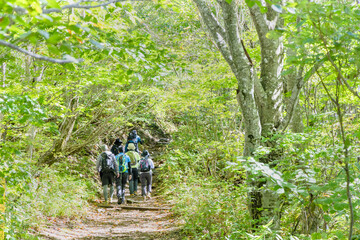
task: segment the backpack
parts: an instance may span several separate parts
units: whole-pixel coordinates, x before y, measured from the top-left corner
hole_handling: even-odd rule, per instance
[[[131,132],[130,132],[128,136],[128,140],[132,140],[136,139],[137,135],[135,133]]]
[[[124,159],[125,154],[124,156],[124,154],[120,156],[119,159],[120,172],[123,173],[126,171],[127,171],[127,163]]]
[[[119,148],[123,146],[119,145],[121,146],[113,145],[111,149],[111,151],[115,156],[119,154],[120,153]]]
[[[135,166],[139,160],[138,161],[139,157],[136,151],[134,150],[130,150],[126,153],[127,155],[128,157],[129,155],[131,166]]]
[[[110,153],[104,152],[103,152],[101,156],[102,158],[102,163],[101,167],[102,165],[101,171],[104,172],[115,172],[115,168],[114,163],[112,160]]]
[[[150,164],[148,160],[148,158],[141,158],[139,163],[140,171],[141,172],[149,172],[150,170]]]

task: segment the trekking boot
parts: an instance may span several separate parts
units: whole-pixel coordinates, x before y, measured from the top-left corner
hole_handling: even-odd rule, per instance
[[[146,201],[146,195],[143,196],[143,201]]]
[[[122,204],[123,201],[122,198],[119,197],[117,202],[119,205]]]
[[[150,191],[147,195],[148,199],[151,199],[151,194]]]

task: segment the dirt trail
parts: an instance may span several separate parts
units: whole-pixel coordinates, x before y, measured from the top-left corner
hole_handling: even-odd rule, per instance
[[[44,239],[132,239],[181,239],[178,235],[178,224],[174,219],[169,210],[169,205],[165,204],[161,199],[154,197],[144,202],[140,196],[136,197],[130,198],[127,204],[118,205],[117,203],[112,203],[110,208],[104,208],[99,204],[93,204],[88,214],[85,218],[77,220],[61,219],[49,219],[48,225],[40,230],[39,235]],[[122,206],[129,207],[155,207],[159,210],[137,210],[121,208]]]
[[[49,218],[47,223],[36,235],[46,240],[81,239],[81,240],[104,239],[150,239],[171,240],[184,239],[179,235],[180,222],[174,217],[169,209],[171,206],[160,197],[155,196],[144,202],[141,196],[133,197],[129,197],[129,189],[127,183],[126,194],[127,203],[118,206],[116,197],[111,204],[111,208],[104,208],[98,203],[92,203],[86,217],[79,219],[71,219]],[[156,157],[164,146],[162,143],[159,148],[158,144],[148,148],[151,153],[153,158]],[[153,181],[153,193],[156,193],[156,188],[159,183],[157,181],[157,169],[155,169]],[[145,210],[127,209],[130,207],[140,208],[153,207],[160,208],[157,210]],[[138,193],[142,192],[140,182],[138,188]]]

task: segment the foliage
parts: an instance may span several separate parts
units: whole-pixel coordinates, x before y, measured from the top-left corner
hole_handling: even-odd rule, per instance
[[[159,49],[149,37],[147,33],[129,30],[135,18],[130,4],[113,4],[105,8],[44,13],[50,9],[59,9],[57,1],[42,1],[42,10],[38,1],[34,1],[30,4],[26,1],[7,1],[1,3],[0,39],[45,56],[67,60],[83,59],[81,64],[56,65],[24,57],[18,52],[1,48],[2,86],[0,91],[1,161],[7,163],[1,166],[0,176],[6,179],[6,194],[5,231],[7,239],[29,239],[28,229],[41,226],[45,217],[81,217],[86,211],[87,201],[95,197],[97,175],[88,169],[93,169],[92,154],[96,156],[95,145],[101,141],[110,142],[115,131],[126,131],[128,127],[126,123],[130,121],[135,124],[149,118],[149,114],[142,110],[159,101],[157,88],[146,88],[155,81],[160,81],[167,73],[168,56],[165,50]],[[42,169],[45,163],[54,165],[50,168]],[[67,2],[62,1],[60,7],[66,6]],[[109,139],[103,139],[106,134],[110,134]],[[40,221],[29,221],[36,218]]]
[[[26,158],[21,152],[17,150],[10,144],[3,144],[1,149],[3,158],[2,161],[5,164],[0,166],[1,177],[4,177],[6,181],[6,193],[5,204],[6,208],[5,217],[5,223],[6,225],[5,232],[7,239],[33,239],[27,230],[29,227],[36,228],[42,223],[45,216],[56,216],[78,217],[86,213],[87,200],[95,197],[94,184],[91,180],[84,180],[76,169],[69,171],[64,170],[65,166],[69,170],[69,166],[62,164],[55,169],[47,168],[37,169],[32,166],[32,161]]]
[[[267,164],[264,164],[253,158],[247,159],[240,158],[238,163],[229,163],[232,168],[236,167],[241,170],[245,167],[248,172],[247,176],[249,180],[263,177],[263,182],[268,184],[267,187],[278,194],[282,200],[282,205],[279,210],[283,216],[282,222],[284,228],[290,225],[294,234],[296,231],[303,232],[312,233],[313,239],[325,238],[329,239],[334,237],[345,238],[344,230],[338,230],[346,228],[346,219],[349,215],[349,211],[346,194],[346,180],[345,171],[340,167],[343,150],[341,143],[333,144],[324,148],[321,144],[334,140],[317,132],[306,134],[289,134],[282,136],[278,147],[285,152],[284,157],[278,161],[275,169],[271,169]],[[354,200],[354,208],[358,209],[358,179],[354,177],[351,181],[351,190]],[[321,234],[310,231],[314,224],[325,225],[328,230]],[[352,177],[359,174],[358,162],[352,161],[351,168]],[[270,151],[266,149],[258,149],[257,154],[258,158]],[[353,160],[358,154],[360,149],[355,149],[352,158]],[[308,218],[304,218],[307,214]]]
[[[236,98],[237,81],[208,35],[191,1],[118,3],[99,8],[45,12],[68,5],[67,1],[10,1],[0,2],[0,39],[32,52],[56,59],[69,60],[77,63],[58,65],[40,61],[5,48],[0,49],[2,72],[2,87],[0,91],[1,163],[0,178],[6,178],[6,191],[2,187],[0,193],[6,192],[5,230],[7,239],[36,239],[30,234],[43,224],[46,217],[80,217],[85,214],[88,201],[97,197],[97,177],[93,167],[99,142],[111,144],[115,137],[122,136],[135,127],[146,129],[153,127],[166,134],[171,134],[172,142],[155,163],[161,163],[162,192],[176,204],[175,212],[184,222],[183,232],[188,238],[205,239],[341,239],[348,237],[350,210],[346,187],[349,183],[355,221],[353,236],[359,236],[359,177],[360,166],[358,162],[360,133],[359,129],[358,88],[359,37],[358,33],[359,5],[332,1],[324,2],[289,2],[286,6],[267,2],[275,12],[281,13],[285,23],[284,28],[278,28],[268,34],[270,38],[284,37],[286,46],[295,52],[286,56],[285,75],[295,71],[293,67],[303,68],[305,82],[299,100],[306,128],[304,133],[282,132],[262,141],[277,143],[270,147],[257,149],[253,158],[242,158],[244,138],[244,125]],[[262,190],[269,189],[279,197],[280,226],[276,230],[270,217],[259,229],[252,229],[252,223],[247,207],[249,182],[261,179],[263,184]],[[242,2],[238,7],[244,19],[241,32],[247,51],[257,68],[261,60],[259,43],[254,39],[255,29]],[[271,153],[278,153],[271,165],[260,161]],[[343,139],[339,120],[340,114],[345,131]],[[249,5],[258,5],[259,1],[245,1]],[[219,9],[214,8],[214,14],[219,14]],[[351,176],[346,175],[346,165]],[[333,104],[336,97],[339,104]]]
[[[246,235],[246,229],[250,229],[249,222],[249,216],[245,213],[246,206],[245,202],[246,196],[245,189],[241,188],[235,188],[225,182],[221,182],[215,179],[209,178],[197,178],[195,179],[182,177],[183,184],[177,188],[173,193],[178,199],[175,211],[184,219],[185,225],[183,230],[185,235],[189,236],[193,236],[197,239],[237,239]]]

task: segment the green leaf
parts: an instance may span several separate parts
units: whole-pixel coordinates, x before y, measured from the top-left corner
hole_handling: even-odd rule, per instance
[[[343,203],[335,203],[334,205],[334,209],[338,211],[341,211],[347,209],[347,204]]]
[[[62,66],[66,67],[65,68],[71,71],[74,71],[75,69],[74,64],[66,64]]]
[[[348,6],[345,6],[344,11],[346,14],[351,14],[351,11]]]
[[[47,40],[48,43],[57,44],[62,38],[60,34],[55,32],[56,33],[51,34],[51,35]]]
[[[4,28],[10,24],[10,21],[8,17],[2,17],[2,21],[0,21],[0,27]]]
[[[322,239],[321,233],[314,233],[312,234],[311,235],[311,239]]]
[[[359,130],[355,131],[354,136],[358,138],[359,140],[360,138],[360,128]]]
[[[348,135],[345,140],[345,144],[344,142],[345,148],[347,148],[351,145],[351,141]]]
[[[324,215],[323,219],[324,217],[324,221],[325,219],[328,223],[329,222],[331,221],[331,217],[328,215]]]
[[[245,0],[245,1],[249,8],[252,8],[256,3],[256,1],[252,0]]]
[[[260,8],[260,12],[264,14],[267,13],[268,9],[267,7],[263,6],[259,6]]]
[[[69,43],[65,42],[63,42],[60,47],[61,50],[67,53],[71,53],[72,49],[71,45]]]
[[[296,28],[298,28],[302,26],[306,21],[307,20],[301,20],[296,26]]]
[[[277,190],[276,191],[277,194],[281,194],[285,193],[284,189],[282,188],[280,188]]]
[[[357,35],[352,32],[348,31],[347,34],[353,38],[359,40],[360,40],[360,38],[357,36],[359,35]]]
[[[32,34],[32,31],[29,31],[21,35],[20,36],[19,38],[21,39],[25,39],[26,38],[31,34]]]
[[[295,8],[288,7],[287,10],[289,13],[293,14],[297,13],[296,12]]]
[[[81,32],[81,26],[77,24],[73,25],[69,25],[68,28],[68,29],[73,31],[77,34],[80,34]]]
[[[100,49],[103,49],[104,47],[102,44],[92,39],[90,39],[90,42],[96,47]]]
[[[49,53],[57,55],[61,53],[60,52],[58,48],[53,45],[49,44],[48,47],[47,45]]]
[[[172,8],[174,12],[179,13],[181,13],[181,9],[177,7],[174,7]],[[230,3],[229,2],[229,4],[230,4]]]
[[[59,4],[58,4],[56,0],[47,0],[48,4],[49,7],[59,9],[61,8]]]
[[[297,69],[295,68],[289,68],[289,69],[282,71],[281,75],[284,76],[292,73]]]
[[[232,0],[224,0],[229,4],[231,4]]]
[[[49,33],[43,30],[40,30],[39,28],[38,33],[44,37],[45,39],[49,39]]]
[[[46,14],[41,14],[41,16],[45,19],[46,19],[51,22],[55,21],[53,19],[53,18]]]
[[[282,13],[282,7],[280,5],[274,4],[270,7],[273,9],[273,10],[279,13]]]

